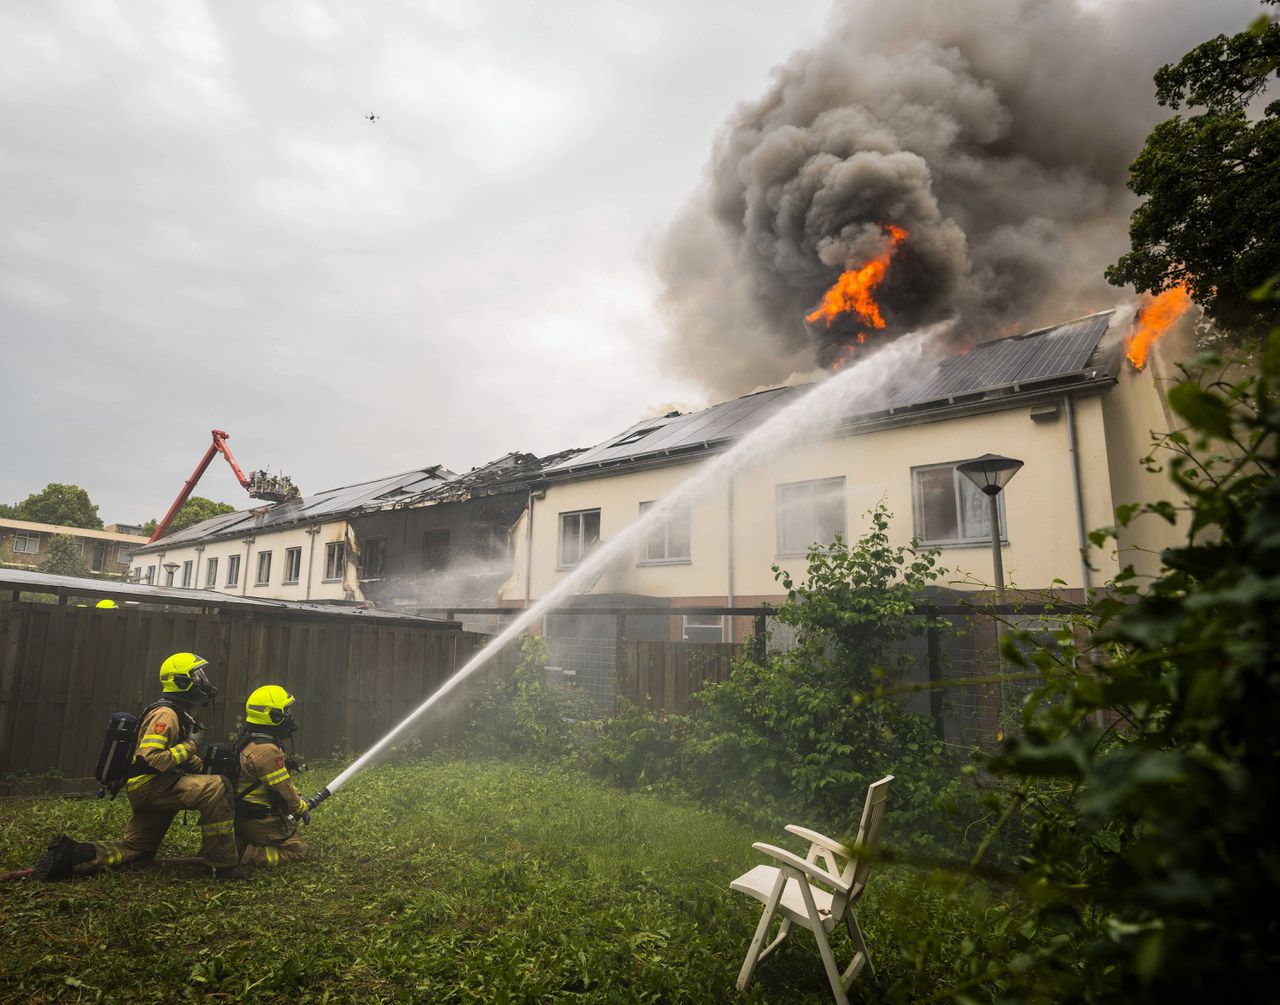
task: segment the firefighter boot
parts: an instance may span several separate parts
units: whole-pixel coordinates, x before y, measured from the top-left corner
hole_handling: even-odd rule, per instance
[[[251,871],[244,866],[238,865],[231,865],[227,866],[219,866],[214,868],[214,878],[220,880],[245,880],[251,877]]]
[[[33,878],[41,880],[56,880],[69,878],[75,866],[92,861],[96,854],[92,845],[75,841],[64,834],[57,834],[39,859],[33,870]]]

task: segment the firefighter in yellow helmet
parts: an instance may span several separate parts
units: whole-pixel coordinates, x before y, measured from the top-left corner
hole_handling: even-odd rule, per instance
[[[98,609],[118,609],[118,604],[114,601],[110,599],[103,599],[98,601],[94,606]]]
[[[296,723],[290,709],[296,699],[281,686],[269,683],[254,690],[247,699],[245,725],[236,740],[239,762],[239,776],[236,787],[236,838],[242,864],[269,865],[305,858],[308,846],[297,834],[297,821],[309,822],[310,806],[290,780],[289,761],[280,743],[296,731]]]
[[[202,841],[200,854],[220,879],[241,879],[246,873],[239,866],[234,836],[234,809],[232,789],[223,777],[201,773],[203,765],[196,751],[204,729],[192,714],[200,707],[210,705],[218,693],[206,674],[207,661],[192,652],[175,653],[163,662],[159,676],[162,686],[162,699],[146,708],[139,719],[130,776],[125,786],[132,813],[121,842],[81,843],[61,834],[55,837],[35,867],[35,878],[52,880],[105,867],[118,866],[137,859],[154,857],[176,813],[184,809],[199,812]]]

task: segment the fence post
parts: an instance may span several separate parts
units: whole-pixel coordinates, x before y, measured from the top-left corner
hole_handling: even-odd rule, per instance
[[[929,620],[929,626],[927,630],[927,651],[930,710],[937,738],[941,740],[945,739],[945,726],[943,706],[942,679],[939,632],[936,623],[936,609],[929,606],[926,610],[926,616]]]
[[[767,655],[766,646],[767,614],[761,613],[754,616],[754,636],[752,644],[753,654],[757,660],[763,662]]]

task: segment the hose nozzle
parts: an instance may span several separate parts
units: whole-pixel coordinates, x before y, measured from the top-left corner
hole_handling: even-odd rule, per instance
[[[324,787],[316,795],[307,800],[311,809],[313,809],[332,795],[328,787]]]

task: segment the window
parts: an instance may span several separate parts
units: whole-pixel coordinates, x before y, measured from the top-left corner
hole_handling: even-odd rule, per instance
[[[504,528],[483,525],[472,528],[469,551],[472,556],[483,561],[497,561],[507,557],[508,533]]]
[[[301,547],[287,548],[285,552],[284,584],[297,584],[300,579],[301,557]]]
[[[570,567],[576,565],[600,540],[600,509],[594,509],[560,514],[559,567]]]
[[[174,586],[175,576],[177,569],[175,562],[174,568],[166,568],[165,586],[170,587]]]
[[[146,567],[143,582],[149,585],[153,584],[155,579],[156,567],[155,565],[150,565]]]
[[[218,558],[212,557],[207,559],[205,589],[211,589],[215,588],[217,584]]]
[[[386,546],[386,538],[381,537],[365,540],[362,547],[362,564],[361,568],[362,578],[375,579],[382,577],[385,570]]]
[[[119,544],[117,547],[117,563],[124,565],[129,565],[131,560],[131,553],[125,544]]]
[[[340,541],[326,544],[324,581],[338,581],[342,578],[345,561],[345,550],[344,543]]]
[[[191,586],[193,582],[194,570],[194,562],[191,560],[185,560],[182,565],[182,587],[187,588]]]
[[[18,554],[37,554],[39,550],[40,535],[37,533],[32,533],[16,532],[13,537],[12,550]]]
[[[91,566],[92,570],[96,572],[101,572],[106,564],[109,547],[109,542],[103,541],[95,541],[93,547],[93,554]]]
[[[448,562],[450,543],[450,531],[446,529],[427,530],[423,533],[422,550],[422,571],[437,571],[445,568]]]
[[[988,499],[976,486],[956,470],[956,463],[917,467],[912,470],[913,486],[914,534],[923,544],[989,544],[991,540]],[[1005,539],[1003,493],[997,499],[1000,516],[1000,537]]]
[[[640,563],[665,563],[688,562],[690,558],[690,508],[686,505],[674,509],[649,532],[641,546]],[[656,500],[639,504],[641,516],[657,505]]]
[[[705,642],[724,642],[724,625],[722,616],[714,615],[685,615],[683,619],[683,637],[684,641]]]
[[[778,533],[778,552],[780,556],[803,555],[815,544],[828,545],[845,532],[844,477],[785,484],[777,486]]]
[[[272,551],[258,551],[257,574],[255,584],[257,586],[264,586],[269,585],[272,559]]]
[[[226,584],[227,587],[234,587],[239,585],[240,566],[241,560],[239,554],[229,556],[228,560]]]

